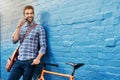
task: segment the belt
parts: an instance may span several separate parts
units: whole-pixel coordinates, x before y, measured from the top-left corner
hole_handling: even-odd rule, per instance
[[[20,60],[18,61],[25,62],[31,62],[35,59],[31,59],[27,60]]]

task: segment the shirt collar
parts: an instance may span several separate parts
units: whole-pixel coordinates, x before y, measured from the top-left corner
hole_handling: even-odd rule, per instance
[[[25,26],[27,27],[31,27],[35,24],[37,23],[34,21],[30,23],[32,24],[28,25],[26,22]]]

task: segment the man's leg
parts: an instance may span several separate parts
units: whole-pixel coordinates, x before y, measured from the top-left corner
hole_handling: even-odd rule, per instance
[[[23,79],[24,80],[32,80],[32,77],[35,69],[35,65],[31,65],[32,61],[27,61],[29,62],[25,62],[23,68],[24,68]]]
[[[20,68],[21,63],[17,60],[14,64],[12,68],[11,69],[10,73],[7,80],[19,80],[21,76],[23,73],[23,71],[21,67]]]

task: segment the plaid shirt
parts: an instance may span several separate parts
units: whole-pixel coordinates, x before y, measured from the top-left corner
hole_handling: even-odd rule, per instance
[[[18,59],[21,60],[28,60],[36,58],[38,54],[45,54],[46,48],[46,40],[45,31],[42,26],[38,25],[36,27],[32,29],[30,33],[28,33],[28,34],[24,40],[19,48],[19,52]],[[29,25],[31,26],[29,26],[26,24],[21,27],[20,31],[20,35],[19,40],[15,42],[13,39],[13,43],[16,43],[20,40],[21,41],[23,37],[29,28],[34,24],[35,24],[37,23],[33,22]]]

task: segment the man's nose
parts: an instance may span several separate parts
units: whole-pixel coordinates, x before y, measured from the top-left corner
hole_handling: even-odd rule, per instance
[[[29,17],[33,14],[28,14],[28,18]]]

